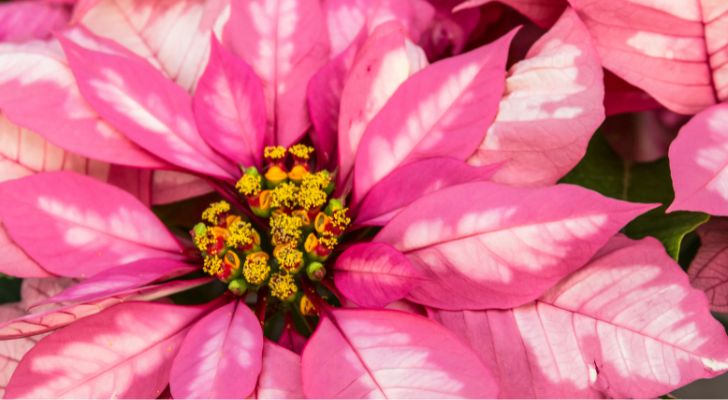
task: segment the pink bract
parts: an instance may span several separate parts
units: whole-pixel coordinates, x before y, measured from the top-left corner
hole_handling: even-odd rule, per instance
[[[27,279],[22,283],[21,292],[21,301],[16,303],[4,304],[0,307],[0,320],[7,320],[19,317],[25,313],[27,306],[36,302],[41,301],[47,296],[55,294],[72,283],[70,279]],[[5,397],[5,390],[12,375],[19,362],[25,354],[29,350],[35,345],[42,336],[36,336],[34,337],[26,337],[13,340],[7,340],[0,342],[0,364],[2,373],[0,373],[0,396]]]
[[[708,312],[706,299],[703,293],[691,287],[685,275],[654,238],[636,242],[616,237],[607,250],[598,255],[580,271],[565,279],[534,302],[509,310],[492,310],[455,312],[432,310],[432,315],[473,345],[483,361],[498,373],[503,397],[523,398],[534,397],[655,397],[700,376],[715,376],[726,369],[728,339],[722,327]]]
[[[622,0],[605,2],[585,0],[569,0],[595,39],[600,56],[605,67],[630,83],[642,89],[672,111],[685,114],[694,114],[711,105],[728,99],[728,38],[725,34],[728,23],[728,4],[720,1],[698,0],[661,1]]]
[[[669,153],[670,165],[675,193],[675,199],[671,205],[669,210],[685,210],[702,211],[716,215],[728,216],[728,189],[725,184],[725,180],[728,176],[727,164],[728,160],[728,102],[710,107],[695,116],[681,128],[677,138],[671,143]]]
[[[294,0],[91,0],[79,2],[73,16],[75,25],[48,41],[0,46],[0,125],[14,134],[1,148],[4,181],[0,185],[1,271],[21,276],[65,276],[85,280],[30,304],[31,311],[0,324],[0,339],[20,340],[49,332],[21,359],[6,388],[10,397],[158,397],[168,388],[174,397],[336,397],[657,396],[689,382],[728,369],[728,340],[708,312],[708,303],[655,241],[632,242],[616,235],[625,224],[655,206],[614,200],[580,187],[554,184],[583,156],[589,138],[604,117],[602,70],[587,28],[564,2],[507,1],[549,30],[506,72],[513,31],[490,43],[462,53],[472,23],[424,0],[340,1]],[[273,227],[242,245],[228,245],[235,223],[295,216],[310,236],[293,240],[309,257],[285,272],[282,257],[269,265],[269,249],[275,256]],[[164,225],[147,206],[187,198],[214,189],[226,202],[213,202],[203,223],[191,227],[192,239]],[[283,205],[264,207],[262,187],[245,186],[247,176],[272,191],[312,175],[322,170],[324,202],[312,210]],[[257,274],[226,280],[222,273],[252,266],[253,254],[265,257]],[[49,162],[76,152],[84,168]],[[215,294],[194,299],[193,305],[173,304],[169,296]],[[124,166],[119,185],[111,177],[109,162]],[[272,286],[271,264],[280,280],[290,277],[293,285]],[[426,55],[442,55],[451,43],[454,55],[429,63]],[[293,144],[314,143],[320,158],[309,159],[308,147]],[[199,245],[207,231],[225,233]],[[26,154],[28,139],[44,152]],[[441,32],[461,32],[442,43]],[[333,239],[329,254],[318,252]]]
[[[45,39],[50,37],[53,31],[65,27],[70,17],[70,9],[61,4],[56,4],[49,2],[28,0],[26,1],[17,1],[0,4],[0,42],[21,42],[33,39]]]
[[[691,264],[688,270],[691,284],[696,287],[706,292],[711,305],[711,309],[718,312],[728,312],[728,232],[728,222],[721,218],[715,218],[697,229],[701,242],[701,246]]]

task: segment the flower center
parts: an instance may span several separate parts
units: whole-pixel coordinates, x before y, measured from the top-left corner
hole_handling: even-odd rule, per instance
[[[193,241],[203,259],[203,271],[227,284],[229,291],[238,296],[254,293],[261,297],[261,291],[283,304],[297,304],[295,308],[303,315],[310,315],[316,311],[302,288],[308,287],[318,291],[326,273],[324,263],[331,255],[351,221],[343,200],[330,197],[334,189],[333,174],[326,170],[314,171],[311,166],[313,148],[298,143],[287,149],[279,146],[264,148],[265,167],[262,174],[256,167],[245,168],[235,187],[240,196],[239,210],[234,210],[228,201],[213,202],[202,214],[202,220],[190,231]]]

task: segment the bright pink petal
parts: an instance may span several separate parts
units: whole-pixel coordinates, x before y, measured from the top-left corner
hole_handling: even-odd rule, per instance
[[[209,193],[213,190],[206,181],[194,175],[173,171],[166,171],[160,170],[154,172],[152,183],[152,204],[165,204],[187,199]]]
[[[109,125],[88,105],[79,92],[74,78],[62,53],[55,42],[34,42],[22,45],[0,44],[0,108],[8,119],[21,126],[37,133],[47,140],[71,152],[95,159],[140,167],[160,167],[166,164],[127,139]]]
[[[0,4],[0,41],[5,42],[21,42],[34,39],[48,39],[53,31],[64,27],[67,23],[70,16],[66,8],[57,5],[49,4],[37,1],[16,1],[16,2]]]
[[[304,397],[302,388],[301,375],[301,357],[290,351],[267,340],[265,340],[263,348],[263,354],[262,367],[253,398],[260,399],[300,398]]]
[[[138,144],[168,162],[201,173],[228,179],[234,174],[234,167],[208,147],[197,131],[192,110],[192,99],[183,89],[165,78],[146,62],[129,53],[121,54],[89,50],[73,42],[66,36],[62,41],[65,53],[83,96],[108,122]]]
[[[15,277],[26,278],[37,278],[52,277],[54,275],[42,268],[38,263],[28,256],[28,254],[11,239],[6,231],[5,227],[0,222],[0,273]]]
[[[663,0],[648,1],[638,0],[597,1],[589,0],[569,0],[571,5],[575,8],[595,39],[604,66],[630,83],[644,90],[669,109],[678,113],[693,114],[715,103],[728,98],[728,37],[725,33],[728,27],[728,3],[722,1],[692,0],[683,1]]]
[[[510,187],[482,182],[459,185],[442,190],[416,201],[396,216],[380,232],[374,240],[390,244],[408,256],[415,265],[426,273],[426,279],[411,291],[409,299],[420,304],[446,309],[506,308],[522,304],[535,299],[565,276],[584,265],[607,240],[632,219],[655,206],[613,200],[577,186],[561,185],[535,189]]]
[[[126,290],[138,288],[156,281],[160,281],[199,270],[199,267],[190,265],[175,259],[144,259],[105,270],[92,276],[54,296],[50,297],[39,303],[31,303],[33,307],[44,304],[55,303],[79,302],[111,296]]]
[[[152,301],[197,287],[209,283],[212,278],[200,278],[188,280],[178,280],[156,285],[152,285],[137,289],[120,291],[110,296],[90,301],[72,303],[59,307],[43,306],[41,310],[17,318],[0,324],[0,340],[32,336],[58,329],[86,317],[97,314],[106,309],[117,304],[132,301]]]
[[[507,5],[513,8],[528,18],[542,28],[547,28],[553,25],[562,13],[567,4],[566,0],[465,0],[454,9],[457,12],[467,9],[476,7],[496,1]]]
[[[210,60],[196,90],[193,104],[196,118],[200,133],[207,143],[220,153],[239,164],[245,166],[259,165],[263,150],[266,121],[265,101],[262,83],[248,65],[220,45],[217,40],[213,39]]]
[[[75,9],[74,19],[79,20],[81,25],[99,36],[114,40],[144,59],[161,71],[164,76],[173,80],[186,90],[192,91],[204,69],[208,57],[212,30],[220,23],[223,1],[180,0],[169,2],[154,0],[93,0],[84,2]]]
[[[334,275],[336,286],[344,295],[359,306],[371,308],[382,308],[388,304],[405,297],[419,282],[423,274],[401,253],[389,245],[382,243],[362,243],[350,247],[337,258]]]
[[[713,219],[706,224],[698,228],[697,232],[700,237],[701,245],[688,270],[691,284],[695,287],[704,291],[707,295],[713,310],[717,312],[728,313],[728,221],[724,219]]]
[[[476,181],[487,181],[500,166],[496,165],[477,167],[470,166],[462,161],[450,158],[431,158],[408,164],[398,168],[375,185],[361,202],[356,205],[357,214],[355,220],[355,225],[384,225],[404,207],[416,200],[430,193],[455,185]]]
[[[145,258],[171,258],[180,253],[179,244],[152,212],[131,195],[119,189],[84,176],[66,172],[40,174],[4,183],[0,186],[0,216],[11,238],[48,271],[62,276],[85,277],[114,266]]]
[[[311,77],[307,89],[307,100],[308,110],[315,133],[310,136],[315,148],[318,162],[321,167],[330,166],[336,157],[337,139],[341,97],[346,78],[354,62],[356,56],[366,36],[363,30],[349,47],[331,60]]]
[[[258,319],[243,301],[234,301],[208,314],[192,327],[181,346],[170,372],[170,383],[172,395],[177,398],[246,398],[255,388],[262,365],[263,333]]]
[[[722,326],[710,315],[705,297],[700,291],[691,288],[686,276],[656,240],[650,238],[624,246],[594,259],[589,265],[560,283],[535,302],[510,310],[466,311],[433,311],[434,317],[469,343],[487,366],[491,367],[499,377],[502,397],[525,398],[655,398],[696,379],[718,375],[728,368],[728,339]]]
[[[479,398],[495,397],[499,390],[490,373],[477,358],[475,354],[448,331],[422,317],[394,311],[335,309],[321,319],[302,356],[303,390],[307,397],[320,398],[398,398],[413,397],[432,398],[436,397]],[[323,372],[319,366],[327,366]]]
[[[268,141],[283,146],[288,146],[298,141],[305,133],[310,123],[308,118],[306,104],[306,88],[309,80],[317,70],[328,61],[328,41],[325,23],[319,0],[231,0],[231,14],[223,35],[224,42],[251,66],[264,83],[266,104],[268,119]]]
[[[440,61],[422,70],[403,83],[368,126],[361,141],[355,167],[354,194],[355,199],[361,199],[372,186],[401,165],[421,159],[435,157],[452,157],[464,159],[471,155],[482,141],[484,133],[495,117],[499,100],[503,91],[506,56],[514,31],[495,42],[481,47],[468,53]]]
[[[209,310],[209,306],[185,307],[173,305],[148,303],[128,303],[119,305],[100,314],[77,322],[44,338],[21,361],[6,390],[7,397],[43,397],[108,398],[116,396],[126,398],[154,398],[167,386],[169,370],[176,352],[190,326]]]
[[[366,24],[366,14],[363,7],[368,3],[363,0],[322,0],[322,6],[326,21],[329,36],[331,55],[337,55],[341,53],[351,46],[360,36],[366,37],[369,33]]]
[[[29,302],[41,300],[45,296],[52,295],[69,283],[66,279],[27,279],[23,281],[22,287],[21,302],[9,304],[4,304],[0,306],[0,322],[4,322],[24,315],[24,309]],[[10,340],[4,340],[0,341],[0,396],[4,397],[5,389],[15,369],[22,358],[37,342],[42,337],[29,337]]]
[[[568,9],[554,26],[531,47],[525,59],[513,65],[509,71],[504,96],[500,103],[498,114],[479,149],[469,161],[476,165],[504,162],[504,166],[495,173],[493,181],[515,185],[543,185],[555,183],[576,165],[584,155],[591,136],[604,119],[602,71],[601,65],[588,32],[572,9]]]
[[[426,0],[322,0],[332,48],[332,54],[338,54],[350,45],[363,29],[367,34],[373,32],[376,27],[389,21],[396,21],[404,26],[410,39],[416,42],[420,40],[423,33],[430,27],[435,14],[434,7]]]
[[[675,193],[675,199],[667,211],[681,210],[702,211],[715,215],[728,215],[728,187],[725,183],[728,178],[728,103],[711,107],[697,115],[681,128],[677,138],[672,143],[669,150],[670,167]]]
[[[374,117],[382,108],[399,86],[412,75],[423,68],[428,64],[424,52],[407,38],[405,28],[397,22],[391,21],[376,28],[364,43],[356,58],[347,78],[341,94],[340,115],[338,123],[338,156],[339,162],[338,183],[342,186],[350,177],[359,145],[366,128]]]

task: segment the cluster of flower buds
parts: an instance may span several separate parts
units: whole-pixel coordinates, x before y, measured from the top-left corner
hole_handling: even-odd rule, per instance
[[[251,274],[249,266],[251,257],[261,252],[261,236],[251,223],[239,215],[231,212],[230,204],[224,201],[213,203],[203,212],[202,217],[203,221],[194,226],[191,233],[195,245],[204,259],[204,272],[217,277],[222,281],[231,282],[244,274]],[[242,282],[237,282],[234,286],[236,291],[245,292],[246,285]],[[259,275],[265,275],[270,272],[257,271]]]
[[[203,222],[197,224],[191,232],[194,242],[204,259],[204,271],[227,283],[230,291],[238,295],[267,286],[271,296],[285,302],[297,301],[301,313],[305,315],[312,313],[313,306],[300,289],[299,280],[321,281],[326,275],[325,264],[351,222],[347,209],[340,199],[330,198],[334,188],[332,174],[326,170],[312,171],[311,160],[313,148],[298,143],[287,149],[279,146],[264,148],[265,166],[262,172],[255,167],[243,168],[243,174],[235,186],[252,214],[260,218],[251,221],[232,211],[229,202],[214,202],[202,215]]]

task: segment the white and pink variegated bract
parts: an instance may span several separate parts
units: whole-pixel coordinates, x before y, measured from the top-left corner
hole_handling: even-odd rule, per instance
[[[723,218],[715,218],[698,228],[697,232],[701,241],[701,245],[688,270],[691,283],[694,287],[704,290],[714,311],[724,313],[728,312],[728,229],[728,222]]]
[[[669,210],[680,210],[701,211],[715,215],[728,216],[728,148],[728,103],[722,103],[708,108],[696,115],[681,128],[676,139],[670,145],[669,153],[670,167],[675,194],[675,198]]]
[[[209,283],[213,278],[177,279],[201,268],[187,241],[178,239],[134,194],[72,171],[36,173],[0,183],[0,214],[13,260],[25,260],[23,270],[84,280],[34,305],[29,313],[0,324],[0,338],[17,340],[52,331],[23,356],[5,390],[8,397],[156,397],[168,386],[174,397],[338,397],[653,396],[726,369],[728,341],[701,298],[677,267],[653,241],[634,243],[612,238],[628,221],[655,206],[614,200],[573,185],[552,185],[578,162],[595,127],[603,120],[601,69],[587,31],[573,10],[567,9],[522,60],[505,70],[513,31],[488,45],[429,64],[420,43],[441,10],[424,1],[205,0],[95,0],[80,2],[73,15],[76,26],[57,35],[56,41],[0,46],[0,109],[9,120],[64,150],[43,143],[44,151],[65,151],[129,167],[155,170],[154,182],[190,184],[180,195],[193,195],[210,187],[227,197],[243,166],[262,166],[261,150],[267,145],[289,146],[308,136],[323,156],[317,161],[339,170],[336,194],[349,200],[353,227],[381,227],[371,241],[352,244],[329,266],[342,301],[371,309],[318,307],[320,322],[300,354],[283,347],[290,333],[277,344],[264,337],[259,318],[242,298],[228,294],[204,304],[182,306],[158,299]],[[19,169],[29,164],[19,135],[12,152],[3,142],[3,161]],[[410,311],[425,306],[430,318]],[[189,175],[158,175],[160,169]],[[399,300],[399,310],[382,309]],[[166,200],[180,196],[163,191]],[[0,268],[12,265],[1,257]],[[645,315],[656,308],[667,312]]]
[[[712,105],[728,99],[728,2],[712,0],[622,0],[614,1],[568,0],[583,20],[594,39],[603,65],[621,78],[645,91],[670,110],[684,114],[694,114]]]

